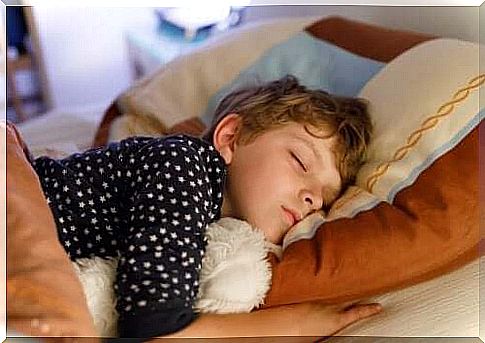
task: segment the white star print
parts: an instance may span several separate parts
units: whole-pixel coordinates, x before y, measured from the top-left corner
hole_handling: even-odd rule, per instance
[[[59,216],[58,223],[67,221],[70,232],[66,233],[65,248],[71,256],[82,257],[99,254],[110,254],[119,251],[117,241],[110,238],[118,235],[123,242],[119,247],[129,252],[130,256],[120,261],[121,274],[116,288],[126,282],[125,291],[132,283],[134,288],[121,294],[119,299],[121,308],[129,312],[134,310],[129,303],[133,293],[140,292],[147,286],[145,292],[159,295],[154,299],[140,297],[141,293],[133,300],[134,305],[152,307],[155,301],[160,302],[180,293],[189,307],[196,294],[194,289],[199,271],[200,261],[188,256],[203,257],[203,249],[198,246],[199,239],[192,241],[195,233],[200,234],[214,217],[222,201],[222,191],[210,187],[215,184],[215,173],[224,175],[224,162],[219,160],[213,147],[196,139],[185,136],[174,136],[170,149],[164,138],[130,138],[96,151],[96,157],[85,163],[85,156],[79,153],[77,174],[64,173],[57,169],[45,176],[56,176],[45,182],[52,190],[54,181],[61,192],[51,192],[46,198],[54,199],[56,207],[63,216]],[[71,202],[68,196],[77,201],[80,210],[68,213],[73,216],[68,218],[63,205]],[[123,227],[129,228],[129,237],[136,238],[136,243],[126,245]],[[99,170],[97,179],[94,173],[81,180],[82,171]],[[167,280],[165,284],[147,281],[147,276]],[[166,244],[174,248],[173,253],[165,254]],[[78,225],[79,220],[88,224],[79,229],[74,224]],[[165,287],[170,291],[163,297],[161,290]],[[75,183],[63,182],[70,177]],[[160,262],[170,262],[165,268]],[[117,216],[118,211],[127,215]],[[195,144],[196,148],[185,148]],[[76,247],[71,246],[74,239]],[[205,206],[196,206],[197,202]],[[111,244],[109,250],[106,243]],[[173,272],[178,272],[175,278]]]

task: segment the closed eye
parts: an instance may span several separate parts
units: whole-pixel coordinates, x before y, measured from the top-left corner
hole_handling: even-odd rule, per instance
[[[290,152],[291,155],[297,162],[303,170],[305,172],[307,172],[308,171],[305,165],[297,155],[292,152]]]

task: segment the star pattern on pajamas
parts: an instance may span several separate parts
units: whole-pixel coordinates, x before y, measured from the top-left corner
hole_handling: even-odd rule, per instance
[[[103,257],[120,256],[115,287],[117,295],[117,309],[120,315],[119,326],[121,337],[147,337],[174,332],[189,324],[195,317],[192,306],[198,290],[199,274],[206,244],[205,231],[210,223],[220,218],[226,169],[223,159],[213,146],[203,140],[183,135],[160,138],[140,137],[129,138],[102,148],[93,149],[58,160],[41,157],[32,162],[41,182],[47,200],[56,220],[59,238],[71,259],[98,256]]]

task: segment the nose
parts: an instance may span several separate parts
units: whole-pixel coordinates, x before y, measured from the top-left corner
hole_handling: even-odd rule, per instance
[[[301,198],[308,209],[308,213],[321,209],[323,205],[323,201],[322,197],[317,195],[316,192],[314,192],[310,190],[303,190],[301,194]]]

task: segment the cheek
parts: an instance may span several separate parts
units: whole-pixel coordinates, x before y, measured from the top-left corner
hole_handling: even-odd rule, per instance
[[[295,174],[287,160],[284,160],[284,156],[276,157],[277,152],[271,152],[265,151],[263,155],[260,151],[253,151],[248,155],[252,158],[239,158],[233,162],[230,168],[230,187],[229,191],[232,195],[231,197],[234,213],[239,217],[246,220],[256,227],[264,231],[267,237],[277,237],[285,224],[281,208],[282,204],[294,203],[294,194]]]
[[[279,233],[284,222],[282,216],[281,205],[289,203],[289,198],[292,194],[288,176],[283,171],[280,166],[269,165],[254,165],[252,170],[240,175],[241,185],[238,190],[237,194],[238,200],[238,208],[240,215],[248,221],[254,226],[264,231],[266,236],[273,238]]]
[[[254,165],[253,168],[244,175],[245,187],[244,187],[247,191],[254,203],[261,206],[266,207],[265,205],[271,205],[276,201],[282,202],[285,191],[285,189],[289,188],[289,179],[280,166],[268,163],[263,163],[265,164]]]
[[[274,195],[274,185],[270,177],[270,173],[259,166],[255,165],[251,170],[241,173],[238,179],[238,198],[245,209],[250,209],[253,211],[260,207],[265,208],[268,204]]]

